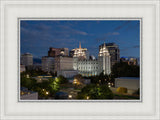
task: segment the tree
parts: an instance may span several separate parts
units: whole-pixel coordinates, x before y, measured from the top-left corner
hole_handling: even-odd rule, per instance
[[[84,83],[84,79],[83,79],[82,75],[79,74],[74,76],[73,84],[78,85],[82,85]]]
[[[81,90],[80,94],[79,92],[77,98],[80,99],[113,99],[113,94],[111,90],[109,89],[107,85],[101,85],[91,84],[86,86]]]
[[[89,79],[91,79],[91,83],[96,84],[103,84],[101,85],[106,84],[110,84],[110,86],[113,86],[114,84],[114,80],[115,82],[114,76],[112,74],[108,75],[104,75],[103,71],[102,73],[101,71],[100,75],[94,76]]]
[[[60,84],[64,84],[68,82],[67,78],[65,78],[65,77],[61,75],[56,78],[56,79]]]
[[[39,69],[37,70],[32,70],[26,69],[26,71],[20,74],[23,76],[27,74],[30,76],[34,77],[35,76],[42,75],[46,75],[48,73],[46,72],[45,72]]]
[[[25,88],[31,89],[35,86],[36,82],[36,80],[32,78],[28,78],[21,76],[20,83],[22,87],[27,87]]]
[[[139,77],[140,73],[140,69],[139,66],[135,65],[128,65],[128,63],[124,62],[120,61],[122,62],[116,63],[114,64],[112,68],[112,73],[114,76],[115,77]]]
[[[59,91],[60,88],[59,81],[57,81],[57,80],[53,78],[49,78],[49,90],[51,94],[51,96],[55,96],[53,95],[58,91]]]

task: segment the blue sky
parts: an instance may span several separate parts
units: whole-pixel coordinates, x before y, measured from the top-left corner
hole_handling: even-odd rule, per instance
[[[120,50],[120,56],[132,57],[136,57],[139,58],[140,52],[140,21],[138,20],[71,20],[21,20],[20,25],[20,36],[21,50],[21,54],[28,52],[32,54],[33,54],[33,56],[37,58],[41,58],[43,56],[47,56],[49,48],[50,47],[61,48],[65,47],[70,49],[68,50],[70,50],[79,46],[79,42],[81,42],[82,49],[83,48],[87,48],[89,51],[90,55],[93,55],[97,57],[98,53],[99,45],[103,44],[104,42],[108,43],[109,42],[113,42],[117,44],[119,46]]]

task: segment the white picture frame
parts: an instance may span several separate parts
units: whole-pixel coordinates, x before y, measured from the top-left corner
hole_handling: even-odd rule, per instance
[[[147,0],[143,1],[139,1],[135,0],[131,1],[90,1],[73,1],[69,0],[63,1],[41,1],[37,0],[29,1],[5,1],[1,0],[1,68],[1,80],[0,84],[1,96],[1,107],[0,111],[1,115],[1,119],[7,120],[8,119],[66,119],[134,119],[160,119],[159,88],[159,30],[159,1],[157,0],[151,1]],[[18,18],[25,18],[54,18],[52,17],[60,18],[120,18],[118,19],[125,18],[142,18],[142,22],[143,20],[141,35],[142,35],[141,48],[142,46],[141,54],[142,64],[141,68],[142,74],[141,73],[142,81],[142,97],[141,101],[137,102],[122,101],[92,102],[54,102],[50,101],[44,102],[38,102],[34,101],[30,102],[19,102],[18,99],[18,64],[17,60],[19,54],[18,43]]]

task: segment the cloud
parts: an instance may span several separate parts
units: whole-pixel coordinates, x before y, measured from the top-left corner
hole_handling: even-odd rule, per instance
[[[120,33],[118,32],[113,32],[112,35],[120,35]]]
[[[38,25],[40,24],[36,25],[35,24],[35,28],[38,30],[42,30],[41,31],[47,30],[47,31],[51,29],[52,27],[48,25],[42,24]]]
[[[81,31],[75,30],[71,32],[81,35],[88,35],[88,33]]]
[[[133,24],[128,25],[128,27],[124,30],[126,31],[136,29],[140,29],[140,22],[136,22],[133,26]]]
[[[138,45],[134,45],[130,47],[124,47],[120,50],[123,51],[127,51],[131,49],[139,48],[141,46]]]
[[[125,21],[124,23],[115,28],[114,27],[114,31],[117,31],[123,28],[129,24],[131,22],[129,21]]]
[[[118,32],[109,32],[103,35],[101,36],[103,37],[96,38],[96,41],[101,42],[99,41],[104,41],[108,39],[113,39],[114,36],[117,36],[121,34]]]
[[[45,44],[49,45],[49,43],[50,41],[53,45],[54,43],[55,42],[60,42],[61,44],[60,46],[65,46],[65,45],[61,45],[64,43],[68,44],[67,45],[72,44],[77,41],[73,38],[75,38],[75,36],[80,35],[84,36],[88,35],[88,33],[84,31],[80,30],[78,30],[74,28],[69,25],[61,25],[57,23],[55,24],[49,24],[38,22],[32,23],[34,22],[26,21],[22,21],[21,24],[21,29],[20,27],[21,35],[21,42],[24,42],[25,45],[22,46],[26,46],[28,44],[34,44],[34,46],[39,45],[37,44],[42,44],[44,46]],[[44,42],[48,41],[47,43]]]
[[[79,31],[81,30],[74,29],[68,25],[59,25],[58,24],[57,29],[61,29],[62,30],[57,32],[60,34],[64,34],[77,35],[84,35],[82,36],[88,35],[88,33],[84,31]]]

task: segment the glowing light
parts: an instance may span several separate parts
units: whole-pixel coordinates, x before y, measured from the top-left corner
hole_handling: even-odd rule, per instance
[[[77,79],[74,79],[73,84],[77,84]]]
[[[72,96],[72,95],[68,95],[68,96],[71,100]]]
[[[30,78],[28,73],[26,76],[28,78]]]
[[[21,95],[24,95],[24,92],[21,92]]]
[[[50,94],[48,93],[50,92],[46,92],[46,95]]]
[[[87,101],[89,98],[89,96],[87,96]]]

